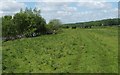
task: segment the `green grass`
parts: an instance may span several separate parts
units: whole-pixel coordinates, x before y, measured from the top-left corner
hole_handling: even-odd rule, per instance
[[[31,38],[25,38],[12,41],[8,41],[3,43],[3,72],[8,73],[8,72],[21,73],[19,72],[26,73],[30,72],[35,73],[67,73],[65,72],[74,73],[118,73],[118,32],[116,27],[111,27],[113,28],[103,28],[83,29],[78,29],[80,28],[74,29],[63,29],[63,32],[59,34],[53,35],[44,35],[39,37]]]

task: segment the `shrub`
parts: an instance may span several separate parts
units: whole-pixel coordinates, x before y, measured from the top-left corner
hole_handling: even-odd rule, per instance
[[[41,17],[43,16],[40,15],[40,10],[38,10],[35,8],[34,10],[26,8],[24,12],[21,8],[20,12],[16,13],[13,17],[8,15],[7,17],[7,15],[2,17],[2,31],[3,35],[2,36],[3,38],[8,40],[12,39],[16,39],[20,37],[18,36],[26,37],[24,36],[28,37],[32,37],[35,36],[39,34],[45,34],[46,30],[46,26],[45,28],[46,23],[45,19]]]
[[[61,24],[60,20],[56,19],[54,19],[50,21],[46,27],[47,27],[47,33],[55,34],[59,32],[60,31],[61,31],[60,27],[62,23]]]

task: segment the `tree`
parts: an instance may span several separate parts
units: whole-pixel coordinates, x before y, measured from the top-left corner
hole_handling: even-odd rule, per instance
[[[37,33],[44,34],[46,29],[45,27],[46,23],[45,19],[41,17],[40,12],[41,11],[36,9],[36,7],[33,11],[30,7],[30,9],[26,8],[25,11],[20,12],[16,14],[15,13],[13,20],[14,18],[14,22],[17,27],[18,33],[19,35],[23,35],[23,34],[28,37],[30,36],[30,38],[33,34]]]
[[[28,17],[26,13],[18,13],[14,15],[13,20],[14,24],[16,25],[17,33],[18,35],[22,35],[27,29],[28,25],[29,27],[29,22]]]
[[[50,33],[57,33],[58,31],[60,31],[60,26],[62,25],[61,21],[59,19],[52,19],[52,20],[50,20],[50,22],[48,23],[48,25],[47,25],[47,30],[48,30],[47,32],[49,33],[50,32]],[[48,32],[48,31],[50,31]]]
[[[40,16],[41,11],[39,10],[37,10],[36,6],[33,10],[34,14],[38,16]]]
[[[16,35],[16,31],[15,26],[12,19],[12,16],[7,15],[3,17],[2,18],[2,36],[8,38],[6,39],[10,39],[10,38],[15,36]]]
[[[54,30],[58,30],[61,24],[62,24],[60,20],[58,19],[54,19],[50,20],[50,22],[48,24],[50,28]]]
[[[45,28],[46,23],[45,19],[41,17],[36,16],[35,20],[36,24],[36,29],[37,27],[36,33],[45,34],[46,30],[46,26]]]
[[[46,30],[46,26],[45,28],[46,23],[45,19],[41,17],[43,16],[40,15],[40,10],[37,10],[36,7],[33,11],[30,7],[30,9],[26,8],[25,10],[20,9],[20,12],[19,12],[13,15],[15,16],[11,17],[13,16],[5,16],[2,18],[2,22],[3,30],[2,28],[3,32],[3,37],[11,37],[9,38],[13,37],[15,38],[19,36],[23,36],[24,38],[24,36],[28,37],[32,37],[34,33],[35,34],[45,34]]]

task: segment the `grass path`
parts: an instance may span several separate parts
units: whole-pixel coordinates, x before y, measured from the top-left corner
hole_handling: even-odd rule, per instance
[[[95,33],[90,32],[92,31],[85,30],[81,30],[81,32],[79,32],[81,36],[79,38],[83,39],[82,42],[83,42],[85,46],[83,50],[82,51],[81,49],[82,53],[80,53],[76,59],[81,59],[77,61],[76,66],[79,66],[77,67],[81,69],[76,71],[79,72],[89,72],[87,73],[92,72],[100,72],[104,73],[102,72],[108,72],[106,71],[110,72],[112,71],[111,68],[115,71],[113,72],[117,72],[117,68],[116,70],[112,67],[115,66],[117,67],[118,66],[117,63],[117,58],[112,56],[111,57],[109,53],[113,53],[113,51],[111,52],[108,51],[112,49],[110,49],[106,46],[104,47],[105,44],[98,40],[99,39],[94,36],[95,35],[97,34]],[[99,42],[96,42],[97,39]],[[117,65],[112,65],[112,64],[116,64]],[[114,60],[114,62],[111,61]],[[108,38],[107,36],[106,38]],[[115,41],[114,39],[113,41]],[[114,53],[115,55],[115,52]]]

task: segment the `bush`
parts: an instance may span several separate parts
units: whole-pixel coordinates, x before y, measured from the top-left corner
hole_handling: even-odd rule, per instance
[[[60,20],[56,19],[51,20],[48,24],[49,25],[46,25],[46,21],[45,20],[40,14],[40,10],[37,10],[36,8],[32,10],[33,9],[29,9],[27,8],[23,11],[21,8],[20,12],[17,13],[13,16],[8,16],[10,15],[2,17],[2,24],[3,30],[2,28],[3,36],[2,34],[3,39],[7,39],[8,40],[21,38],[26,37],[31,37],[38,36],[44,34],[55,34],[61,31],[60,27],[61,23]]]
[[[46,27],[47,27],[47,33],[51,32],[49,33],[55,34],[59,32],[61,30],[60,27],[62,24],[60,21],[61,20],[55,19],[51,20],[50,21]],[[48,32],[48,31],[49,31],[50,32]]]
[[[13,17],[8,15],[9,16],[6,16],[2,17],[2,33],[3,33],[2,37],[6,38],[10,38],[7,40],[10,40],[12,36],[12,39],[15,38],[13,39],[17,38],[17,37],[22,35],[22,37],[26,36],[27,37],[32,37],[37,35],[38,34],[45,34],[46,30],[46,26],[45,28],[46,23],[45,19],[41,17],[40,12],[40,10],[38,10],[35,8],[34,10],[26,8],[24,12],[22,9],[21,9],[19,13],[16,13]]]

